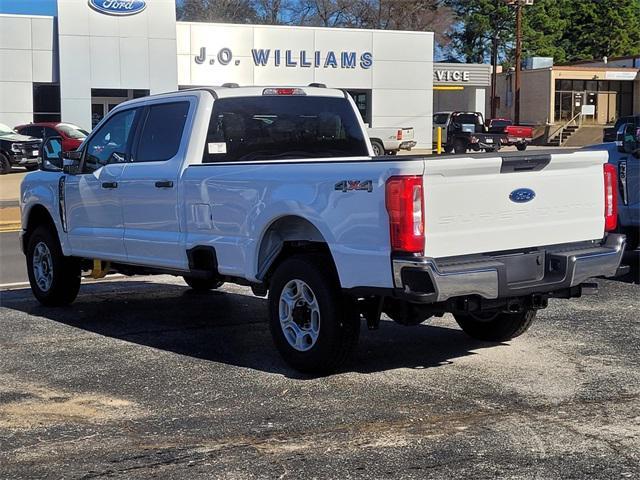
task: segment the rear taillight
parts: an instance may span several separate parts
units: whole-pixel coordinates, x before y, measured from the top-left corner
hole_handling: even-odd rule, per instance
[[[614,231],[617,225],[617,182],[615,165],[608,164],[604,164],[604,207],[605,227],[605,231]]]
[[[423,180],[422,176],[396,176],[390,178],[386,183],[386,207],[389,215],[391,247],[393,251],[422,254],[424,250],[425,239],[424,228],[424,207]]]
[[[396,139],[398,140],[402,140],[403,136],[403,132],[400,128],[397,132]]]

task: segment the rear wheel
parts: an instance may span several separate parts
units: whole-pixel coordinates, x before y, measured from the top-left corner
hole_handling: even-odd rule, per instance
[[[81,270],[80,261],[76,258],[64,256],[56,235],[48,227],[40,226],[32,233],[29,238],[26,256],[29,281],[34,295],[41,304],[48,306],[61,306],[70,304],[74,301],[79,291]]]
[[[475,315],[471,314],[455,314],[454,316],[458,324],[465,333],[474,339],[497,342],[510,340],[523,334],[531,325],[536,315],[536,310],[527,310],[517,313],[500,313]]]
[[[501,142],[498,140],[497,140],[494,147],[486,148],[485,151],[489,153],[498,152],[501,148]]]
[[[290,257],[278,266],[271,280],[269,294],[269,306],[270,328],[276,347],[287,363],[301,372],[324,374],[333,372],[346,360],[357,344],[360,326],[359,316],[355,309],[352,301],[343,297],[336,274],[330,266],[331,262],[324,256],[300,256]]]
[[[384,147],[382,143],[380,141],[376,140],[372,140],[371,142],[374,154],[374,156],[380,156],[384,155]]]
[[[527,147],[527,143],[520,143],[516,144],[517,151],[525,151]]]
[[[453,149],[455,154],[465,154],[467,151],[467,145],[465,141],[461,139],[456,139],[453,144]]]
[[[12,168],[11,169],[11,164],[9,160],[5,155],[0,153],[0,174],[6,174],[10,172]]]
[[[221,281],[216,279],[204,279],[191,277],[187,276],[182,276],[186,284],[194,290],[202,292],[217,289],[225,283]]]

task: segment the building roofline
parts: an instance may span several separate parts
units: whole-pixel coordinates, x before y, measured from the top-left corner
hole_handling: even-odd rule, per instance
[[[392,34],[394,33],[424,35],[429,35],[434,36],[434,32],[430,31],[393,30],[367,29],[340,27],[308,26],[310,25],[301,26],[295,25],[279,25],[232,23],[208,22],[200,22],[176,20],[176,25],[184,24],[185,25],[207,26],[230,27],[234,28],[241,27],[268,28],[283,29],[290,29],[294,28],[299,29],[311,29],[316,30],[318,29],[330,31],[345,31]]]
[[[611,57],[607,57],[607,62],[613,61],[626,60],[631,59],[640,58],[640,55],[629,55],[627,56]],[[577,61],[570,64],[568,65],[578,65],[588,63],[597,63],[605,61],[601,58],[602,59],[597,59],[583,60]]]
[[[628,67],[610,67],[606,65],[590,66],[576,66],[572,65],[560,66],[554,66],[550,69],[557,70],[580,71],[600,70],[629,72],[630,71],[640,71],[640,68]]]
[[[0,12],[0,17],[14,17],[35,18],[40,18],[55,19],[56,17],[57,16],[51,15],[41,15],[23,14],[1,13]]]

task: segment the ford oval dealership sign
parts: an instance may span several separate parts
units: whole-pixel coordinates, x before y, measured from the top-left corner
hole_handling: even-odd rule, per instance
[[[146,2],[143,0],[88,0],[89,6],[95,10],[101,13],[110,15],[123,16],[133,15],[142,12],[146,7]]]

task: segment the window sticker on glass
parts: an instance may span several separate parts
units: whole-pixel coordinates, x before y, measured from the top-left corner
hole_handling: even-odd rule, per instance
[[[226,142],[211,142],[209,143],[208,144],[208,153],[211,154],[225,154],[227,153]]]

